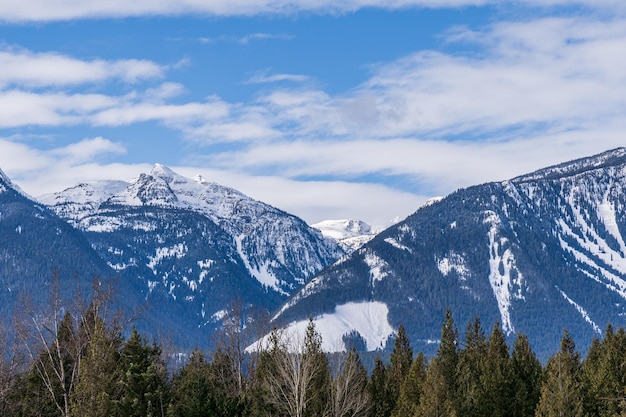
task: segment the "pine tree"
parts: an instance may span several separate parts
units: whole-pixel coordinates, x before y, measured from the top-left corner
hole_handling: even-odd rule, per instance
[[[469,322],[465,335],[464,348],[460,351],[456,373],[458,406],[459,415],[466,416],[470,416],[477,415],[480,404],[482,393],[481,386],[482,364],[485,359],[487,352],[487,342],[478,317],[476,317],[473,322]]]
[[[457,389],[456,372],[459,358],[458,343],[458,332],[454,323],[451,311],[447,308],[445,316],[445,320],[442,327],[441,343],[437,353],[436,362],[445,383],[446,388],[447,398],[457,407],[454,403],[457,396]]]
[[[428,367],[426,377],[420,398],[420,402],[414,417],[456,417],[457,413],[449,392],[449,387],[443,372],[444,368],[441,360],[438,356],[432,359]]]
[[[61,415],[67,417],[71,416],[70,399],[79,371],[81,350],[74,324],[74,317],[68,312],[64,313],[62,321],[57,320],[61,314],[61,308],[55,308],[50,323],[40,322],[33,320],[36,334],[43,341],[39,354],[35,355],[31,349],[31,345],[25,342],[32,364],[30,371],[25,380],[27,392],[27,397],[31,395],[37,399],[37,405],[32,401],[25,400],[25,407],[46,410],[56,409],[56,415]],[[47,342],[45,338],[49,333],[55,333],[53,341]]]
[[[481,398],[480,411],[479,415],[493,417],[505,417],[511,414],[511,402],[513,395],[512,373],[508,347],[499,323],[496,323],[488,342],[488,347],[486,357],[482,364],[482,370],[480,378],[481,384]]]
[[[544,381],[541,388],[541,394],[538,406],[535,415],[538,417],[559,417],[563,416],[572,417],[579,417],[583,415],[582,402],[582,393],[580,379],[581,364],[580,361],[580,354],[576,351],[574,342],[566,330],[561,340],[561,346],[560,351],[550,358],[546,367]]]
[[[156,343],[151,346],[144,341],[134,327],[131,335],[120,351],[120,377],[118,381],[119,386],[123,393],[116,403],[118,413],[127,417],[154,417],[163,415],[168,401],[168,393],[166,369],[161,357],[161,349]]]
[[[309,319],[304,341],[303,361],[311,364],[313,370],[313,374],[311,382],[307,388],[307,396],[309,399],[304,416],[315,417],[324,415],[327,411],[331,385],[331,376],[327,356],[322,350],[322,339],[320,335],[316,330],[313,320]]]
[[[395,339],[394,346],[390,359],[390,368],[387,374],[387,384],[393,409],[400,393],[401,386],[403,385],[404,381],[410,370],[413,359],[413,353],[408,336],[407,335],[404,326],[401,324],[398,329],[397,335]]]
[[[246,400],[244,397],[244,391],[240,390],[243,385],[242,380],[243,376],[238,369],[232,366],[232,358],[229,353],[223,351],[219,348],[213,356],[209,369],[211,389],[212,401],[215,405],[216,411],[212,414],[215,416],[233,417],[245,415],[246,405]]]
[[[372,406],[369,411],[368,416],[372,417],[389,416],[393,409],[393,404],[387,383],[387,370],[381,358],[377,357],[375,361],[375,365],[370,378],[367,389],[371,399]]]
[[[413,417],[416,413],[419,406],[422,391],[426,378],[426,359],[420,351],[414,360],[401,388],[399,397],[392,415],[394,417]]]
[[[115,400],[119,394],[119,388],[116,383],[119,378],[119,351],[121,344],[121,337],[117,331],[107,329],[103,320],[97,317],[88,317],[90,329],[89,342],[83,355],[80,375],[71,399],[72,415],[84,417],[104,417],[111,416],[115,409]]]
[[[168,417],[204,417],[213,416],[215,412],[215,407],[212,401],[213,396],[211,391],[210,372],[210,366],[206,361],[204,356],[200,350],[195,349],[190,356],[188,363],[173,377],[172,386],[172,397],[170,405],[168,409]]]
[[[626,335],[621,328],[616,335],[610,325],[606,329],[604,340],[600,341],[594,339],[583,363],[583,369],[582,380],[585,394],[584,407],[586,414],[604,417],[611,417],[620,413],[620,399],[623,395],[623,391],[626,384],[626,359],[624,355],[626,348]]]
[[[511,415],[514,417],[533,417],[539,400],[542,374],[542,369],[541,364],[532,350],[526,335],[518,334],[514,342],[513,351],[511,356],[512,378],[514,389],[514,394],[513,405],[511,409]]]
[[[448,308],[446,312],[445,320],[442,326],[441,342],[437,354],[431,361],[429,365],[418,409],[416,415],[423,417],[449,417],[456,416],[458,407],[456,372],[459,360],[458,343],[458,332],[454,324],[451,312]]]

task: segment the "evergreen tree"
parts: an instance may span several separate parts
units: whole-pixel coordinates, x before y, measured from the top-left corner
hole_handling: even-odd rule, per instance
[[[445,368],[442,364],[441,358],[438,356],[432,359],[428,367],[426,377],[420,398],[420,402],[414,417],[456,417],[457,413],[449,392],[449,387],[443,372]]]
[[[496,323],[489,339],[487,353],[485,359],[482,364],[482,371],[480,376],[481,386],[481,394],[480,415],[487,417],[505,417],[511,415],[511,406],[513,395],[512,373],[508,347],[499,323]]]
[[[487,342],[478,317],[476,317],[473,322],[469,322],[465,335],[464,348],[459,352],[459,356],[456,379],[457,383],[457,389],[458,407],[459,415],[466,416],[471,416],[478,415],[482,393],[481,384],[482,364],[487,354]]]
[[[392,405],[392,409],[394,407],[405,379],[409,372],[413,359],[413,353],[408,336],[407,335],[404,326],[401,324],[398,329],[397,335],[395,339],[394,346],[390,359],[390,368],[387,374],[387,384]]]
[[[623,395],[623,391],[626,384],[626,358],[624,354],[626,350],[626,336],[622,328],[615,334],[610,324],[606,330],[604,339],[600,341],[594,339],[583,363],[583,372],[582,377],[584,393],[584,407],[586,414],[604,417],[611,417],[620,413],[620,399]]]
[[[80,417],[105,417],[113,415],[115,408],[115,401],[119,393],[119,388],[116,383],[119,377],[119,351],[121,344],[121,338],[118,332],[107,329],[103,320],[97,317],[86,317],[90,320],[89,342],[83,355],[80,375],[71,399],[72,416]]]
[[[456,372],[459,358],[458,343],[458,332],[454,323],[451,311],[447,308],[445,316],[445,320],[442,326],[441,342],[436,357],[436,364],[443,378],[446,388],[447,397],[452,403],[456,407],[455,401],[457,397],[457,389]]]
[[[280,387],[282,383],[276,377],[276,368],[278,359],[285,348],[278,330],[275,328],[269,333],[267,345],[260,348],[258,354],[258,364],[252,376],[248,390],[248,394],[250,399],[250,416],[280,415],[275,404],[275,392],[274,385]]]
[[[389,416],[393,409],[393,404],[392,397],[389,391],[387,383],[388,379],[387,374],[387,370],[381,358],[377,357],[367,389],[371,399],[372,405],[367,416],[374,417]]]
[[[541,394],[538,406],[535,415],[538,417],[559,417],[563,416],[574,417],[579,417],[583,415],[582,402],[582,393],[580,379],[581,366],[580,359],[580,354],[576,351],[574,342],[566,330],[561,340],[561,346],[560,351],[550,358],[546,367],[544,381],[541,388]]]
[[[532,350],[526,335],[518,334],[514,342],[513,351],[511,357],[512,378],[514,395],[511,413],[512,417],[533,417],[539,400],[542,374],[542,369],[541,364]]]
[[[327,356],[322,350],[322,339],[320,334],[316,331],[314,321],[310,319],[305,333],[303,359],[304,363],[310,363],[313,371],[311,382],[307,388],[307,397],[309,400],[306,409],[305,416],[315,417],[322,416],[327,412],[331,385],[331,376]]]
[[[70,400],[79,371],[81,349],[76,332],[72,315],[67,311],[63,316],[63,320],[59,321],[61,309],[55,307],[55,313],[48,323],[40,322],[33,320],[36,334],[42,341],[42,346],[38,355],[33,354],[30,343],[25,342],[28,351],[32,361],[32,365],[24,380],[25,396],[22,400],[26,409],[30,409],[37,414],[41,410],[42,415],[59,415],[67,417],[71,416]],[[51,342],[47,342],[45,338],[48,333],[54,333],[55,337]],[[33,400],[28,400],[32,396]]]
[[[451,311],[447,308],[444,322],[442,326],[441,342],[436,356],[432,359],[427,372],[426,379],[420,400],[420,404],[416,415],[423,417],[451,417],[457,415],[458,405],[456,373],[459,359],[458,342],[458,332],[454,324]]]
[[[168,390],[165,366],[162,360],[160,347],[155,343],[151,346],[144,341],[134,327],[131,335],[121,350],[120,356],[120,377],[118,381],[122,394],[116,404],[118,413],[126,417],[154,417],[163,415],[168,401]]]
[[[168,409],[168,417],[209,417],[214,415],[215,411],[215,407],[212,401],[212,397],[210,377],[210,367],[201,351],[196,348],[192,353],[187,364],[173,377],[172,386],[172,397],[170,405]]]
[[[392,415],[394,417],[413,417],[416,413],[419,406],[422,391],[426,378],[426,359],[420,351],[414,360],[401,388],[399,397]]]

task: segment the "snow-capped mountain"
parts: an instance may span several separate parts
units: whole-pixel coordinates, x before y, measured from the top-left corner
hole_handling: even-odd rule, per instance
[[[176,329],[177,334],[190,333],[184,337],[191,344],[198,344],[198,338],[218,328],[225,311],[235,301],[261,308],[274,309],[304,284],[308,278],[336,260],[343,252],[333,241],[324,238],[319,231],[308,226],[301,219],[246,196],[236,190],[206,181],[200,177],[190,179],[177,174],[165,166],[156,164],[152,170],[129,182],[109,181],[78,185],[61,192],[40,197],[40,201],[80,230],[102,258],[128,282],[155,306],[151,319],[159,322],[166,329]],[[185,344],[182,336],[176,343]]]
[[[326,220],[310,226],[320,230],[325,237],[335,240],[342,248],[347,253],[351,253],[368,242],[376,235],[377,231],[372,230],[371,226],[363,221],[350,219],[343,219],[339,220]]]
[[[592,157],[562,164],[503,182],[486,184],[459,190],[444,198],[431,202],[400,223],[384,231],[352,254],[344,257],[312,279],[279,310],[274,322],[298,326],[312,314],[317,317],[321,334],[336,338],[326,342],[331,346],[341,345],[343,335],[359,339],[370,349],[384,346],[393,329],[403,323],[416,349],[434,352],[446,308],[450,307],[462,333],[467,322],[479,315],[486,330],[497,321],[511,338],[517,333],[526,333],[538,354],[544,358],[556,351],[565,327],[584,351],[594,336],[600,336],[609,322],[618,327],[626,325],[626,149],[621,148]],[[323,324],[342,323],[340,332]]]
[[[102,281],[112,278],[115,274],[92,248],[83,235],[57,216],[43,205],[33,200],[12,183],[0,169],[0,321],[10,319],[14,312],[14,308],[21,304],[20,310],[24,309],[24,301],[36,305],[44,305],[50,294],[53,274],[57,274],[61,288],[61,295],[67,301],[71,292],[79,286],[87,293],[95,276]]]

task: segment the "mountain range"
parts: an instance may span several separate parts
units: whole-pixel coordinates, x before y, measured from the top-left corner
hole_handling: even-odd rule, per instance
[[[136,326],[150,336],[164,335],[180,347],[210,346],[214,332],[220,328],[222,319],[236,303],[245,307],[269,311],[275,309],[312,276],[343,254],[336,242],[325,238],[299,218],[246,196],[236,190],[206,181],[200,177],[189,179],[175,173],[167,167],[157,164],[152,170],[129,182],[111,181],[84,183],[57,193],[41,196],[38,203],[17,191],[5,176],[2,197],[15,200],[29,209],[11,209],[16,202],[6,201],[0,207],[3,222],[10,220],[6,214],[13,212],[18,217],[7,226],[14,229],[21,223],[22,239],[37,255],[37,262],[16,252],[5,255],[6,265],[0,278],[3,288],[10,288],[9,281],[16,278],[14,264],[27,271],[18,280],[30,283],[46,281],[57,268],[60,276],[80,276],[84,281],[96,275],[104,278],[118,276],[119,287],[118,296],[124,305],[145,304],[146,309]],[[56,244],[57,228],[76,238],[65,246]],[[25,227],[39,218],[46,228]],[[5,245],[15,250],[11,240]],[[81,258],[92,259],[93,266]]]
[[[435,198],[402,221],[377,234],[364,222],[352,220],[326,221],[310,227],[300,219],[230,188],[198,178],[188,179],[160,164],[131,181],[104,181],[82,184],[33,200],[0,172],[0,313],[6,320],[29,299],[33,304],[42,303],[56,273],[67,298],[76,283],[87,290],[93,278],[118,282],[120,305],[126,308],[144,304],[148,307],[136,326],[149,336],[167,335],[178,347],[208,346],[232,305],[272,312],[272,326],[303,329],[312,316],[329,352],[353,345],[363,350],[389,350],[399,324],[403,324],[416,351],[435,353],[446,308],[450,309],[462,334],[465,324],[479,316],[485,329],[498,324],[511,341],[519,332],[527,334],[536,353],[544,359],[556,351],[565,327],[583,350],[611,324],[623,327],[626,323],[626,153],[625,147],[506,180],[460,189],[443,198]]]
[[[343,348],[348,341],[369,349],[387,349],[397,327],[403,324],[416,350],[432,353],[436,349],[446,308],[451,310],[462,335],[466,324],[478,316],[487,330],[497,323],[511,340],[519,333],[526,333],[539,356],[545,358],[557,351],[563,331],[567,329],[584,351],[594,337],[600,337],[608,323],[623,327],[626,322],[626,149],[619,149],[544,169],[506,181],[489,183],[458,190],[443,198],[433,200],[404,220],[382,232],[352,254],[343,257],[317,275],[287,301],[274,317],[274,324],[290,328],[304,327],[308,317],[314,316],[328,350]]]

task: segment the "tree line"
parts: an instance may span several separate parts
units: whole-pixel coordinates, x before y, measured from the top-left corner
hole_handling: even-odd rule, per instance
[[[252,348],[245,332],[247,320],[244,309],[235,308],[226,316],[220,341],[212,353],[194,349],[180,366],[172,366],[173,354],[156,341],[149,342],[134,327],[124,336],[125,321],[110,313],[110,295],[96,284],[88,302],[77,303],[70,308],[54,295],[47,312],[27,311],[24,318],[0,329],[0,416],[73,417],[127,416],[194,417],[208,416],[351,417],[412,417],[479,416],[502,417],[585,416],[626,417],[626,331],[608,326],[602,339],[595,339],[585,357],[578,352],[570,335],[564,330],[559,350],[542,366],[524,335],[518,334],[511,349],[498,323],[486,336],[478,318],[468,324],[461,338],[449,310],[445,313],[438,352],[429,359],[420,352],[415,355],[403,326],[399,326],[388,361],[378,357],[369,373],[356,349],[341,353],[328,354],[322,351],[322,340],[311,319],[303,336],[275,329]]]

